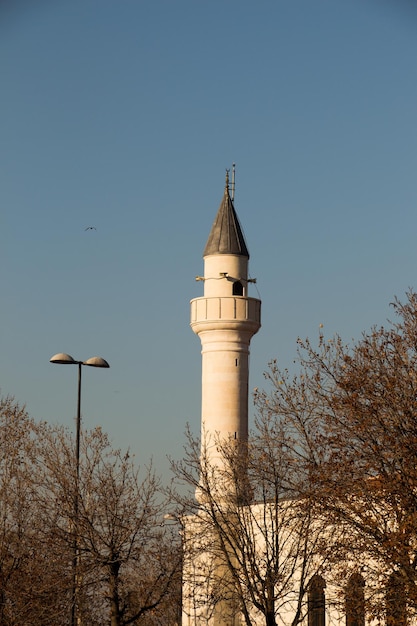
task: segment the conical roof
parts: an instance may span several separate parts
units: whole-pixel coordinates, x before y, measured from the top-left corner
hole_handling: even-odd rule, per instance
[[[249,258],[249,253],[240,224],[229,193],[229,182],[227,173],[224,194],[204,250],[203,257],[211,255],[224,254],[230,254],[242,256]]]

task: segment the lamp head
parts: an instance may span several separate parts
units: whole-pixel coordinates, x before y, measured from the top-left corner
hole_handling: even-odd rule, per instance
[[[67,364],[77,364],[78,362],[74,360],[71,356],[65,353],[59,353],[50,358],[50,363]]]
[[[104,359],[98,356],[96,356],[90,358],[83,362],[83,365],[92,366],[92,367],[109,368],[110,366],[108,362]]]

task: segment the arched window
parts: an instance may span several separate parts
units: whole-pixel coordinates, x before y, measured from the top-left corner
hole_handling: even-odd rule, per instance
[[[406,626],[407,622],[406,598],[405,593],[404,584],[399,573],[394,571],[389,578],[389,579],[386,591],[386,626]]]
[[[308,626],[325,626],[325,594],[324,590],[326,586],[325,580],[320,575],[314,575],[309,583],[308,592]]]
[[[363,577],[359,574],[355,573],[350,578],[346,587],[345,605],[346,607],[346,626],[365,626],[365,614],[364,591],[364,585],[365,585]]]
[[[241,282],[239,281],[235,281],[233,284],[233,292],[232,290],[233,295],[242,296],[243,296],[243,286]]]

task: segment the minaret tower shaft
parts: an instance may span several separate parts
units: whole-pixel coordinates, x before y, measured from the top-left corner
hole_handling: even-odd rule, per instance
[[[224,194],[204,251],[204,276],[196,279],[204,281],[204,296],[191,300],[191,328],[200,337],[202,348],[202,444],[211,461],[217,465],[222,462],[218,457],[216,441],[224,439],[236,439],[246,441],[248,436],[248,393],[250,340],[260,327],[261,301],[248,296],[248,285],[251,281],[248,277],[249,254],[243,234],[229,191],[229,180],[227,172]]]

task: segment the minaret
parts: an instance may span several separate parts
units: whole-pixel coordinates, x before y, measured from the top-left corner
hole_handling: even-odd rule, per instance
[[[248,284],[256,281],[248,278],[248,268],[249,254],[238,218],[229,191],[229,178],[227,170],[224,194],[204,251],[204,276],[196,278],[204,282],[204,296],[191,300],[191,328],[199,336],[202,346],[202,445],[214,465],[220,463],[215,442],[220,439],[235,439],[246,441],[248,436],[248,403],[249,349],[251,337],[260,329],[261,300],[248,297]]]

